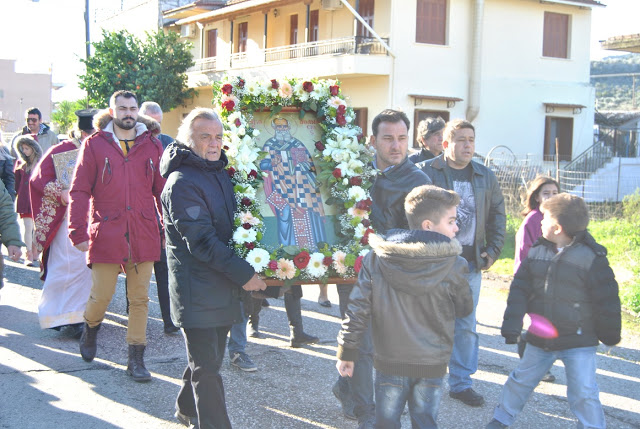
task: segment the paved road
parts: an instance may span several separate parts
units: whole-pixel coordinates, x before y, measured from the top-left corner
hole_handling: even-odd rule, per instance
[[[79,357],[77,341],[63,333],[40,329],[37,320],[37,307],[41,287],[36,268],[27,268],[6,260],[5,288],[0,291],[0,428],[52,428],[77,429],[128,428],[180,428],[173,417],[173,406],[186,360],[182,336],[164,336],[154,284],[152,283],[146,364],[155,379],[146,384],[134,383],[125,373],[126,362],[124,289],[122,279],[99,335],[97,359],[89,364]],[[260,368],[256,373],[244,373],[230,366],[226,359],[222,370],[230,415],[235,428],[356,428],[355,423],[342,417],[337,402],[331,394],[331,387],[337,375],[334,359],[339,322],[336,289],[330,286],[330,298],[334,307],[325,310],[316,303],[317,290],[316,286],[306,286],[303,307],[306,330],[321,337],[321,343],[301,349],[288,348],[288,328],[282,300],[271,300],[271,307],[262,312],[261,323],[266,339],[251,339],[247,351]],[[487,404],[479,409],[470,408],[450,399],[445,392],[440,411],[439,424],[441,428],[482,428],[489,421],[501,387],[517,360],[514,346],[506,346],[498,332],[505,305],[507,282],[485,279],[478,312],[480,341],[480,369],[475,376],[477,390],[486,396]],[[598,360],[598,380],[609,428],[640,428],[640,342],[638,337],[625,332],[621,345],[609,349],[602,347]],[[514,428],[575,428],[575,421],[567,405],[565,379],[561,364],[556,364],[552,371],[558,378],[556,383],[539,385]],[[404,416],[403,427],[410,427],[409,418]]]

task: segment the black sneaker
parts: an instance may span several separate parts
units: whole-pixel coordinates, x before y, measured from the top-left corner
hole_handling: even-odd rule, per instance
[[[332,388],[332,391],[334,395],[339,401],[341,405],[344,416],[348,419],[353,420],[357,420],[354,411],[355,405],[352,396],[347,392],[342,389],[341,390],[340,381],[336,381]]]
[[[180,330],[181,329],[173,325],[169,325],[164,327],[164,333],[168,335],[173,335],[179,333]]]
[[[318,342],[320,338],[302,332],[301,334],[292,336],[290,340],[290,346],[293,348],[298,348],[302,347],[306,344],[313,344]]]
[[[542,379],[542,381],[552,383],[550,382],[554,382],[556,379],[556,378],[549,370]]]
[[[246,372],[253,372],[257,371],[257,367],[252,361],[246,353],[235,352],[231,358],[231,365],[232,365]]]
[[[482,406],[485,402],[483,396],[477,393],[471,388],[468,388],[460,392],[455,393],[450,391],[449,395],[451,398],[459,400],[467,405],[474,407],[478,407]]]

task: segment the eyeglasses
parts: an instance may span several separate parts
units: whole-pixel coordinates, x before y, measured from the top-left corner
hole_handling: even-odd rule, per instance
[[[26,121],[29,122],[36,122],[40,119],[36,118],[27,118]]]

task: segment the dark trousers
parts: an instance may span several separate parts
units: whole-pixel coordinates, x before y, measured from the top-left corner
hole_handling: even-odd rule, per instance
[[[166,251],[163,247],[161,254],[160,260],[154,263],[154,271],[157,287],[157,292],[162,318],[164,323],[164,327],[172,327],[173,325],[170,313],[170,300],[168,286],[168,271]]]
[[[183,329],[187,351],[188,365],[183,374],[183,384],[177,398],[176,409],[185,415],[192,417],[198,416],[198,422],[200,429],[223,429],[232,428],[227,412],[222,378],[219,373],[225,353],[226,340],[230,327],[223,327],[200,329],[196,328],[188,329]]]

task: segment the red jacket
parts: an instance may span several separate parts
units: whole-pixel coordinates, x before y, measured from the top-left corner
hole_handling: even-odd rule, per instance
[[[158,170],[162,149],[161,143],[147,131],[143,124],[137,124],[138,134],[126,157],[110,132],[100,130],[82,143],[70,191],[69,216],[69,236],[74,246],[89,240],[88,263],[111,263],[124,264],[130,261],[134,263],[159,260],[161,247],[160,236],[156,214],[161,212],[160,197],[165,181]]]

